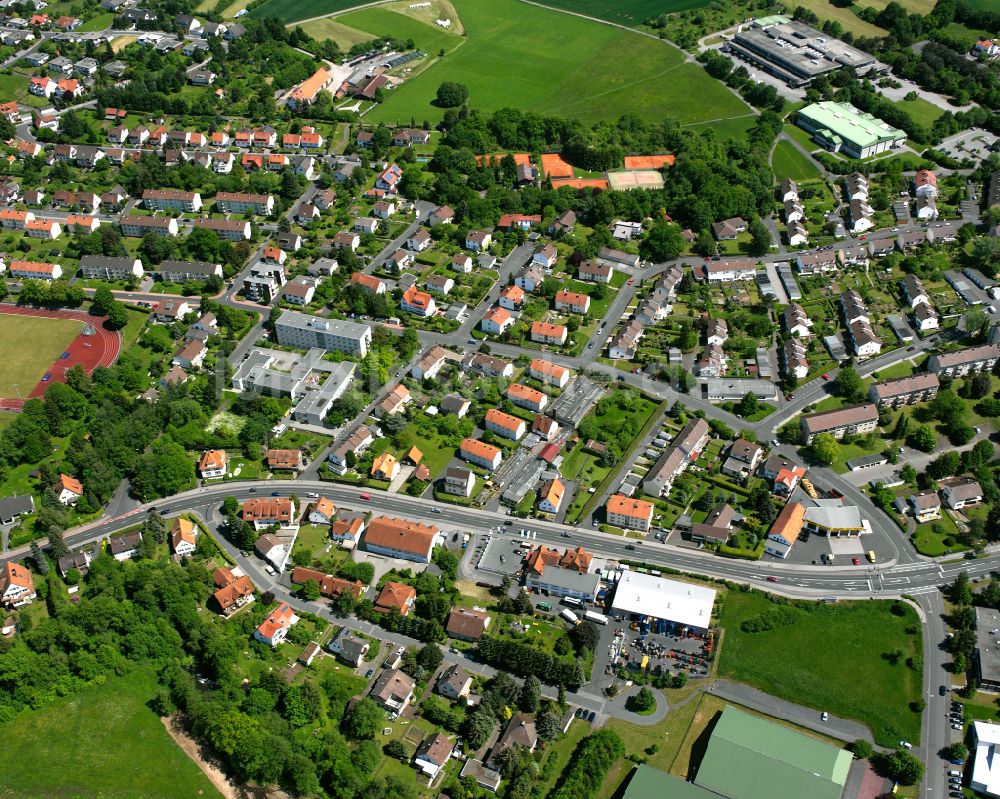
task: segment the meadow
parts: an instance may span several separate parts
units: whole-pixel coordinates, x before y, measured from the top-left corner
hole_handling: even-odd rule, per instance
[[[743,632],[741,623],[779,608],[763,594],[733,591],[726,594],[720,620],[724,633],[717,674],[750,684],[778,697],[845,718],[855,719],[868,725],[877,744],[893,747],[900,738],[916,744],[920,736],[920,714],[912,711],[908,705],[921,697],[923,671],[906,665],[909,657],[922,655],[920,629],[915,611],[902,604],[902,616],[891,612],[892,601],[821,603],[803,603],[792,621],[761,632]]]
[[[409,122],[412,118],[434,122],[442,118],[444,111],[431,104],[440,83],[454,80],[469,87],[470,106],[487,112],[510,106],[535,112],[592,121],[615,119],[628,112],[656,120],[674,116],[681,124],[739,121],[738,126],[754,122],[751,109],[698,66],[684,61],[682,52],[662,41],[512,0],[460,0],[454,3],[466,31],[464,38],[445,33],[384,8],[372,8],[337,16],[339,23],[377,35],[412,36],[418,47],[435,57],[440,42],[447,53],[403,85],[387,92],[385,101],[366,115],[366,121]],[[413,34],[412,24],[423,28]]]
[[[33,390],[43,376],[80,332],[82,326],[79,321],[67,319],[52,319],[6,314],[0,314],[0,341],[4,342],[0,347],[0,361],[3,365],[0,375],[0,397],[13,398],[20,394],[25,397]]]
[[[161,799],[169,796],[210,798],[220,796],[196,765],[175,745],[158,717],[145,705],[156,693],[156,681],[152,672],[136,671],[123,678],[114,678],[34,711],[25,711],[0,727],[5,743],[5,761],[1,793],[6,799],[100,797],[104,799]]]
[[[772,167],[778,180],[788,179],[799,181],[819,177],[819,170],[811,161],[789,142],[785,141],[778,141],[772,155]]]

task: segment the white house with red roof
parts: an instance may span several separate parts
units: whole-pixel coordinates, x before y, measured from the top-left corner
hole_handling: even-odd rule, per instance
[[[282,602],[268,615],[254,633],[254,639],[274,648],[284,641],[291,627],[297,623],[299,618],[287,602]]]

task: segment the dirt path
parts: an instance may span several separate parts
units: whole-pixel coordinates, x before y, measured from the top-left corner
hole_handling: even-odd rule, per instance
[[[224,799],[241,799],[242,795],[223,772],[215,765],[207,761],[202,757],[199,745],[176,722],[174,717],[161,717],[161,721],[172,739],[201,770]]]

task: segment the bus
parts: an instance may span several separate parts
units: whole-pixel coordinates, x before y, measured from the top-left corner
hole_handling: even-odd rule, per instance
[[[568,605],[574,607],[583,607],[584,605],[583,601],[577,598],[571,597],[563,597],[563,604]]]
[[[606,615],[593,611],[588,610],[584,612],[584,618],[589,621],[602,625],[607,625],[609,620]]]
[[[544,601],[537,603],[537,610],[548,612],[552,610],[552,606],[551,603]]]
[[[572,624],[578,624],[579,620],[575,613],[568,609],[561,610],[560,617],[566,621]]]

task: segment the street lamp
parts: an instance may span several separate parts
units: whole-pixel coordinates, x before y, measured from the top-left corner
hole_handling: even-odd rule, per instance
[[[19,390],[19,383],[14,383],[13,385],[15,389],[17,392],[19,401],[23,401],[23,399]]]

